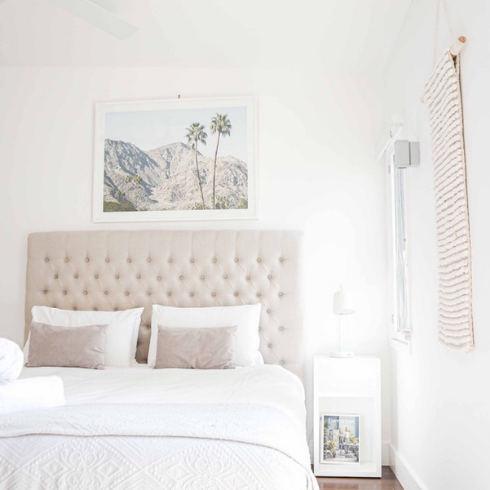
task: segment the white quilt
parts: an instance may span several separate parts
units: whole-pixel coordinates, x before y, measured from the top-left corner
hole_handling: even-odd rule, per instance
[[[311,473],[304,426],[304,392],[298,378],[279,367],[269,365],[232,370],[216,371],[125,369],[99,371],[45,368],[26,369],[24,375],[58,374],[64,378],[67,406],[48,410],[20,412],[0,417],[0,489],[100,489],[237,490],[241,489],[288,490],[310,490],[318,487]]]

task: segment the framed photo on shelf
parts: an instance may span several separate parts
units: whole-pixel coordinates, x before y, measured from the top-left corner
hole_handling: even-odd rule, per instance
[[[248,219],[257,218],[255,143],[255,99],[251,97],[235,97],[237,98],[187,99],[133,102],[101,103],[96,105],[93,217],[94,222]]]
[[[322,463],[337,464],[359,464],[361,455],[360,436],[360,419],[359,415],[347,414],[321,414],[321,445],[320,454]]]

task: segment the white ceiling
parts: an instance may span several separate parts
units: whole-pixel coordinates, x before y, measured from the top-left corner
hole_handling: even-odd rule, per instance
[[[0,65],[15,66],[143,66],[233,68],[249,67],[274,68],[329,66],[333,70],[359,74],[377,74],[383,69],[409,6],[409,0],[115,0],[120,10],[120,17],[138,26],[137,33],[127,40],[118,40],[46,0],[0,0]]]

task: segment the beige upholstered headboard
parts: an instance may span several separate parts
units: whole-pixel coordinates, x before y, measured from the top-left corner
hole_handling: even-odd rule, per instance
[[[25,336],[27,336],[31,319],[31,308],[35,305],[56,307],[61,309],[110,311],[145,306],[139,334],[137,357],[138,362],[146,362],[150,335],[151,305],[156,304],[181,307],[197,307],[262,303],[260,330],[260,349],[267,364],[279,364],[297,374],[302,374],[302,360],[303,318],[301,300],[300,246],[301,238],[299,232],[285,231],[84,231],[68,232],[33,233],[29,236],[26,295]]]

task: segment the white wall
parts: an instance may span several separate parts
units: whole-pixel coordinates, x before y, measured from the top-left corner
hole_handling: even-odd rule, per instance
[[[393,394],[392,441],[394,461],[406,490],[421,488],[432,490],[488,490],[488,451],[490,447],[490,392],[486,379],[490,369],[490,314],[488,308],[490,288],[490,232],[488,214],[490,210],[490,169],[488,148],[490,124],[490,69],[488,0],[447,0],[454,32],[451,36],[441,20],[438,55],[460,35],[467,35],[468,41],[462,55],[462,77],[469,199],[473,255],[474,320],[476,349],[472,354],[451,353],[437,343],[437,264],[435,234],[435,218],[427,109],[420,101],[424,85],[431,72],[434,31],[435,2],[413,0],[405,25],[400,35],[387,70],[383,90],[385,105],[385,123],[394,114],[404,114],[406,136],[421,141],[422,161],[420,168],[408,171],[409,228],[412,283],[413,340],[412,353],[395,351],[393,358]],[[411,476],[403,472],[408,468],[412,472]]]
[[[0,210],[1,249],[0,260],[0,335],[22,343],[27,233],[39,230],[175,228],[222,228],[305,229],[307,242],[308,346],[307,368],[310,373],[311,354],[333,347],[336,322],[331,312],[332,294],[341,282],[351,291],[357,312],[346,331],[345,344],[359,353],[382,356],[384,366],[384,440],[389,441],[389,352],[383,299],[385,295],[385,248],[382,170],[374,164],[375,117],[376,91],[372,83],[322,70],[205,70],[149,68],[17,68],[0,68]],[[176,97],[179,93],[184,97],[254,95],[258,100],[259,221],[235,222],[136,223],[115,225],[91,223],[94,101],[134,100]]]

